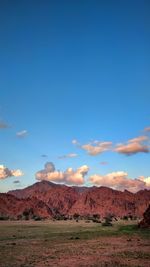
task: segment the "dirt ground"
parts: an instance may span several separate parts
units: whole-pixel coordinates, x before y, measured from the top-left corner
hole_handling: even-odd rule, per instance
[[[111,227],[102,227],[101,224],[80,222],[39,222],[27,222],[0,222],[0,267],[57,267],[80,267],[85,266],[98,267],[116,267],[121,266],[146,267],[150,267],[150,230],[140,230],[133,225],[135,224],[121,222],[116,224]]]

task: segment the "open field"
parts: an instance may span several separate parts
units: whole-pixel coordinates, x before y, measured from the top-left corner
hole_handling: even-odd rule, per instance
[[[73,221],[41,221],[37,222],[27,221],[0,221],[0,267],[50,267],[60,266],[64,267],[87,266],[96,267],[100,266],[105,267],[131,266],[135,267],[149,267],[150,257],[150,230],[143,230],[139,229],[135,226],[135,222],[117,222],[111,227],[102,227],[101,224],[81,221],[77,222]]]

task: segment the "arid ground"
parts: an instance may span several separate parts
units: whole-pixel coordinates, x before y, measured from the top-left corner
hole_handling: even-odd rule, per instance
[[[53,267],[57,266],[68,267],[88,266],[95,267],[101,266],[114,267],[122,266],[143,267],[149,267],[150,259],[150,230],[140,229],[136,227],[136,222],[122,222],[124,221],[117,222],[111,227],[101,226],[101,224],[97,223],[81,221],[41,221],[37,222],[27,221],[0,221],[0,266],[3,267]]]

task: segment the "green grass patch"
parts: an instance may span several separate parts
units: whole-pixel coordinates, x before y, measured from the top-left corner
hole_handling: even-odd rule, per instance
[[[120,225],[118,229],[118,234],[122,234],[129,235],[131,236],[136,234],[137,235],[138,235],[143,238],[150,239],[150,229],[146,228],[148,229],[142,229],[137,226],[137,225],[131,224],[133,225]]]
[[[136,226],[138,225],[133,225],[117,223],[112,226],[107,226],[107,227],[97,224],[92,223],[88,224],[81,222],[78,223],[74,222],[70,223],[66,222],[56,223],[49,222],[45,223],[41,222],[35,223],[37,222],[29,222],[25,224],[21,224],[16,222],[12,223],[8,224],[3,224],[5,223],[0,224],[0,241],[7,240],[5,241],[10,241],[22,239],[29,240],[44,240],[46,239],[51,240],[55,240],[66,241],[71,239],[77,241],[78,239],[85,240],[108,236],[115,236],[128,235],[126,236],[138,235],[143,238],[150,239],[150,229],[141,229]]]

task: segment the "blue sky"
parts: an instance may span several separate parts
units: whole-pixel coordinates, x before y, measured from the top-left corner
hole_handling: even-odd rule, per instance
[[[88,176],[95,174],[105,175],[109,173],[121,171],[127,172],[129,177],[133,179],[140,176],[149,177],[150,173],[149,165],[150,159],[149,151],[147,153],[139,151],[130,155],[114,151],[117,144],[125,144],[128,140],[140,136],[149,136],[149,131],[143,131],[144,127],[150,127],[150,110],[149,106],[150,98],[150,55],[149,51],[150,45],[150,5],[149,1],[136,0],[118,1],[88,1],[82,0],[64,1],[0,1],[0,118],[1,124],[6,123],[9,127],[0,127],[0,164],[12,170],[20,169],[25,175],[18,178],[13,175],[0,181],[0,192],[23,187],[35,182],[35,173],[43,168],[46,162],[53,162],[57,170],[63,171],[70,167],[75,170],[81,166],[86,165],[90,168],[84,182],[88,184]],[[87,154],[87,150],[82,148],[83,144],[88,144],[95,140],[102,142],[112,142],[112,148],[93,156]],[[78,154],[78,157],[67,157],[63,159],[58,158],[71,153]],[[81,145],[73,145],[71,141],[76,139]],[[20,183],[14,185],[13,181],[20,179]],[[146,145],[149,150],[149,140],[146,140]],[[26,130],[27,134],[23,137],[22,131]],[[22,132],[22,138],[15,134]],[[44,153],[48,157],[41,157]],[[100,164],[100,162],[107,162],[107,164]]]

